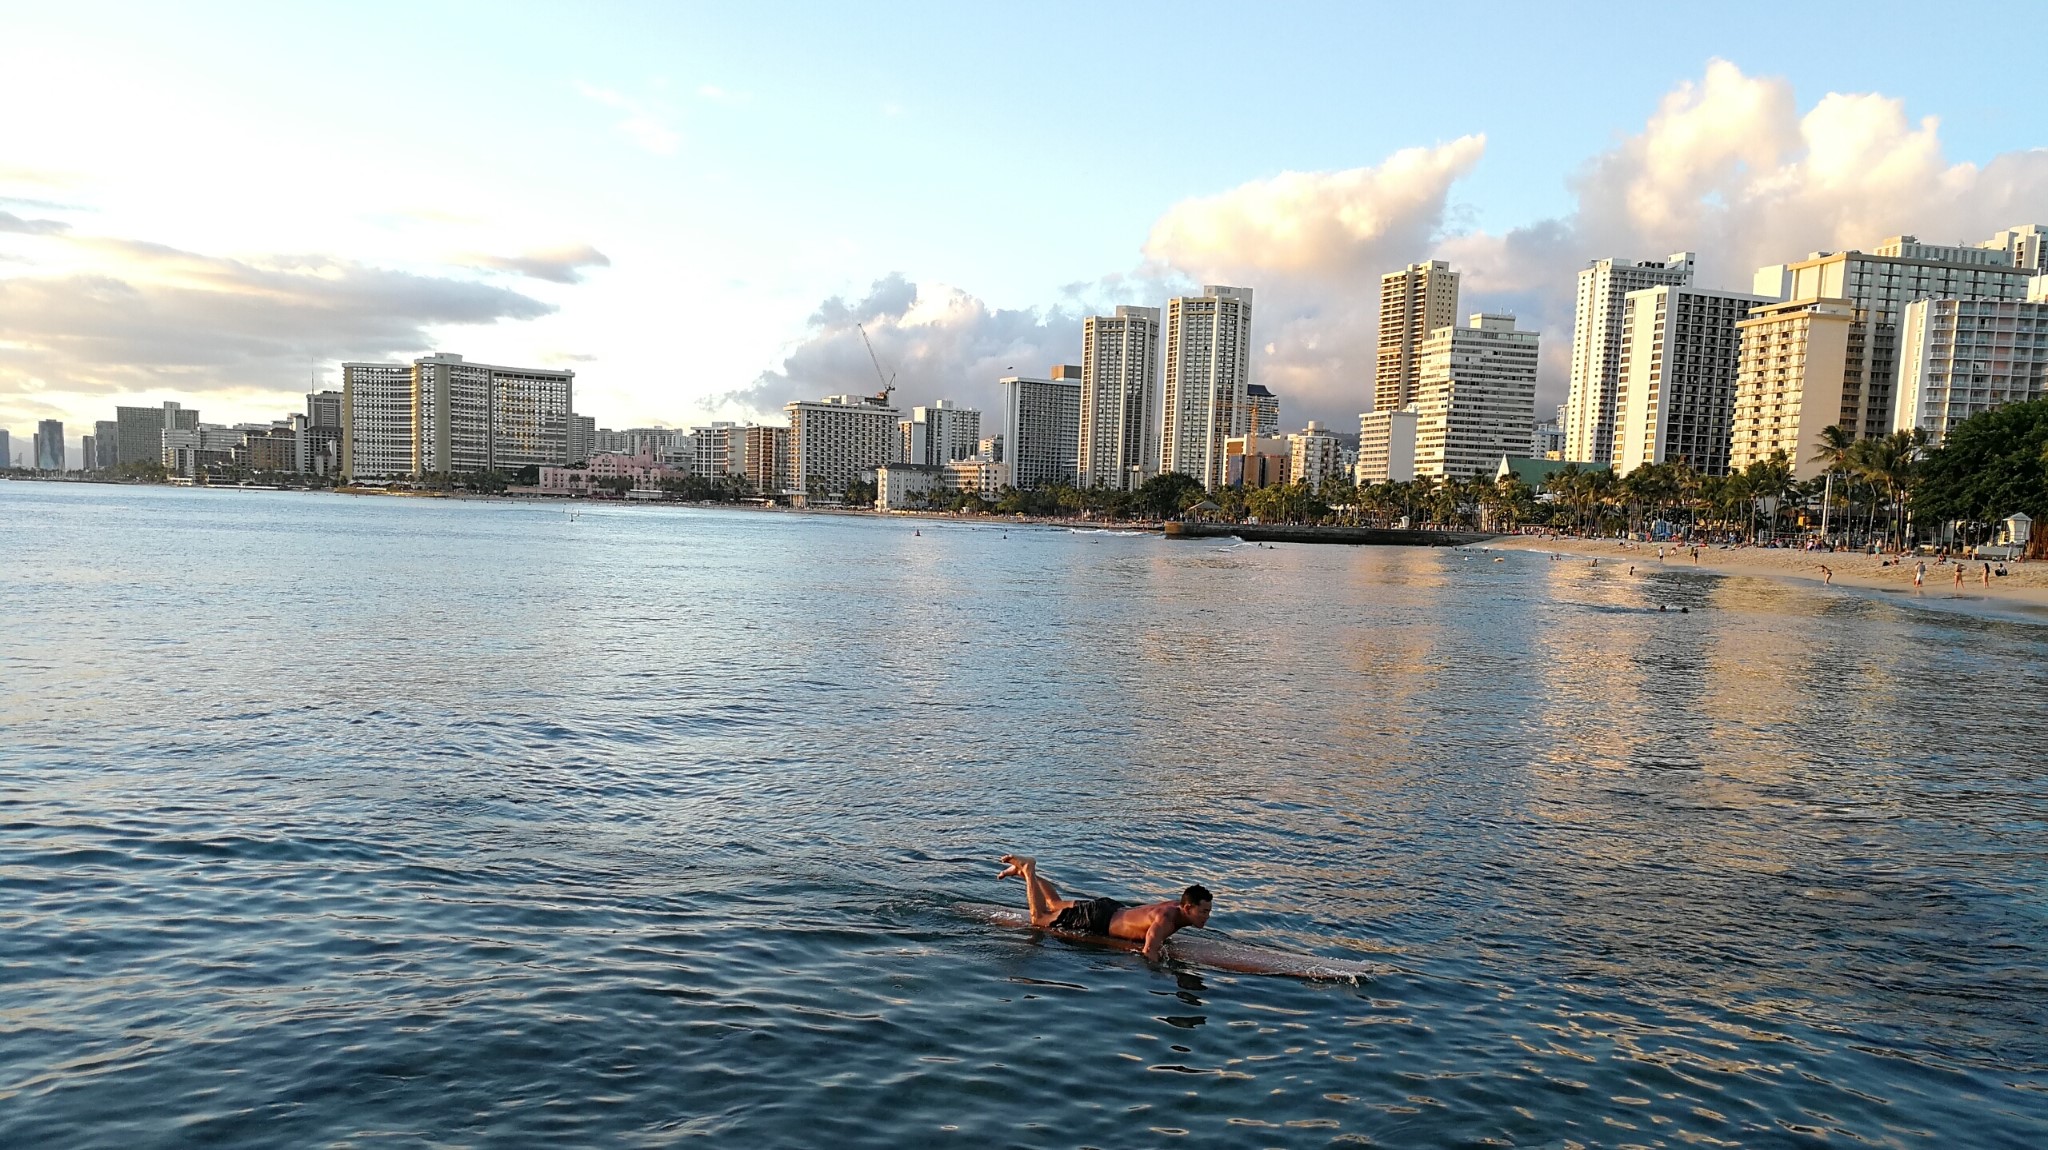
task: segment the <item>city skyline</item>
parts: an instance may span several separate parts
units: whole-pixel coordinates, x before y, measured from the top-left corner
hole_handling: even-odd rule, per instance
[[[1666,17],[1626,31],[1531,29],[1470,59],[1480,71],[1547,43],[1559,53],[1540,110],[1456,84],[1397,99],[1330,55],[1364,14],[1308,6],[1232,37],[1248,96],[1204,125],[1232,148],[1201,147],[1166,118],[1166,103],[1117,69],[1077,69],[1087,79],[1029,106],[975,76],[973,43],[1096,54],[1029,22],[913,21],[891,10],[769,33],[711,8],[600,13],[572,36],[517,15],[483,26],[455,15],[373,8],[347,19],[316,9],[247,21],[231,5],[175,21],[149,10],[23,16],[0,57],[18,105],[50,89],[88,93],[0,129],[11,162],[0,178],[8,357],[0,363],[0,423],[22,438],[42,417],[64,420],[72,449],[102,406],[179,399],[237,421],[290,405],[289,395],[339,386],[339,362],[408,359],[452,347],[484,360],[576,369],[587,410],[613,426],[770,416],[791,399],[871,389],[854,322],[865,322],[911,406],[945,397],[988,411],[1007,367],[1073,360],[1083,316],[1156,305],[1208,282],[1256,284],[1262,313],[1250,378],[1286,397],[1296,415],[1344,427],[1367,407],[1381,272],[1436,257],[1462,269],[1466,309],[1515,313],[1523,327],[1547,332],[1537,404],[1564,400],[1571,275],[1591,259],[1700,251],[1698,286],[1742,290],[1752,267],[1895,233],[1954,243],[2039,215],[2048,175],[2015,78],[1911,53],[1875,31],[1831,26],[1829,60],[1751,41],[1733,18],[1688,40],[1697,56],[1672,58]],[[421,76],[390,43],[414,37],[525,78],[486,101],[441,77]],[[169,178],[260,147],[267,162],[230,186]],[[1115,14],[1189,54],[1221,35]],[[1428,42],[1422,15],[1374,15],[1389,43]],[[991,178],[1022,169],[1116,171],[1109,182]],[[1100,133],[1105,106],[1145,120],[1136,133]],[[416,179],[357,179],[376,164],[404,166]],[[1430,67],[1389,52],[1392,76]],[[348,84],[301,84],[323,70],[352,76]],[[520,179],[495,178],[516,145]]]

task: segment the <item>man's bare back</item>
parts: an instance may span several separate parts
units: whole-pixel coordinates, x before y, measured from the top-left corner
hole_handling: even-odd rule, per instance
[[[1143,956],[1155,963],[1161,957],[1165,940],[1183,927],[1199,927],[1207,925],[1214,899],[1201,885],[1189,886],[1180,899],[1129,907],[1110,899],[1083,900],[1062,898],[1051,882],[1037,873],[1035,858],[1007,854],[1000,859],[1005,865],[997,878],[1019,877],[1025,882],[1032,925],[1036,928],[1106,936],[1140,943]]]

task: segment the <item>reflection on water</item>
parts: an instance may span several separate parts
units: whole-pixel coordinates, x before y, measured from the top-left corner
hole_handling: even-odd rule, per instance
[[[505,1141],[1096,1145],[1782,1144],[1791,1141],[2032,1146],[2048,1142],[2048,920],[2041,895],[2048,812],[2034,747],[2048,692],[2048,627],[1661,567],[1443,551],[1231,546],[1037,529],[647,508],[559,508],[0,483],[0,517],[14,537],[66,543],[8,553],[0,648],[0,1145]],[[1163,898],[1198,880],[1219,892],[1212,940],[1376,966],[1367,983],[1257,978],[1043,938],[959,909],[1017,896],[992,859],[1028,848],[1068,892]]]

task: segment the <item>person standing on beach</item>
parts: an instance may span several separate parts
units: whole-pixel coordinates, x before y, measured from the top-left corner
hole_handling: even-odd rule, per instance
[[[1924,578],[1926,571],[1926,565],[1923,559],[1916,563],[1913,581],[1917,593],[1924,583]]]
[[[1823,574],[1823,578],[1824,586],[1830,586],[1832,578],[1832,569],[1828,566],[1824,564],[1819,568]]]
[[[1954,566],[1954,574],[1953,583],[1956,589],[1961,589],[1964,583],[1964,577],[1960,562],[1957,562]]]
[[[1982,579],[1984,587],[1989,588],[1991,584],[1992,572],[1991,566],[1987,561],[1983,565]]]

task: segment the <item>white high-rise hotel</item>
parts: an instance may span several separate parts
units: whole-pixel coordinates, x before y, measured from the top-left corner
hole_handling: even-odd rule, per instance
[[[1011,483],[1021,491],[1075,481],[1082,414],[1082,368],[1072,365],[1057,365],[1051,371],[1049,379],[1018,376],[1006,377],[999,381],[1003,411],[1004,452]]]
[[[1742,360],[1737,380],[1730,467],[1737,470],[1783,451],[1801,480],[1818,476],[1826,466],[1818,457],[1823,429],[1834,424],[1857,440],[1883,435],[1899,424],[1900,328],[1908,305],[1917,300],[2025,301],[2037,269],[2014,262],[2038,256],[2037,227],[2013,228],[1978,246],[1925,245],[1912,236],[1888,237],[1871,254],[1858,251],[1816,253],[1804,261],[1758,269],[1753,291],[1784,301],[1757,308],[1742,324]],[[1915,417],[1926,410],[1927,395],[1915,395]],[[1957,357],[1974,365],[1978,357]]]
[[[1503,454],[1520,454],[1527,446],[1533,421],[1539,347],[1539,333],[1517,330],[1513,316],[1480,313],[1470,316],[1467,325],[1435,329],[1419,348],[1414,395],[1414,466],[1416,477],[1459,478],[1490,475]]]
[[[1077,479],[1079,486],[1132,490],[1159,469],[1158,400],[1160,309],[1119,305],[1113,316],[1093,316],[1085,320],[1083,337]]]
[[[837,501],[864,472],[894,461],[900,445],[899,411],[885,401],[865,396],[837,395],[821,401],[793,401],[784,406],[790,425],[782,488],[800,506],[822,498]]]
[[[1755,295],[1667,284],[1626,294],[1616,392],[1613,469],[1623,476],[1642,465],[1680,462],[1705,475],[1727,474],[1742,324],[1751,309],[1771,301]]]
[[[1695,259],[1692,252],[1671,254],[1664,262],[1600,259],[1578,274],[1572,361],[1566,412],[1564,459],[1572,461],[1606,464],[1614,460],[1616,396],[1619,383],[1622,324],[1627,293],[1661,285],[1689,284]]]
[[[1246,433],[1250,425],[1248,395],[1253,289],[1206,285],[1201,296],[1172,298],[1168,301],[1164,369],[1161,469],[1190,475],[1212,490],[1224,484],[1226,440]]]
[[[457,355],[436,353],[405,364],[343,363],[342,438],[343,473],[347,479],[512,470],[531,465],[559,465],[567,462],[567,432],[574,373],[566,370],[512,368],[469,362]]]

